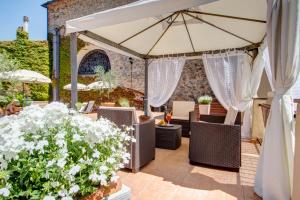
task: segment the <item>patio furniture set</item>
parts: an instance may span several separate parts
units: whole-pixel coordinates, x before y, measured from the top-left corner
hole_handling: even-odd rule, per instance
[[[175,150],[181,146],[181,137],[189,137],[190,139],[188,156],[191,164],[199,164],[238,171],[241,165],[241,114],[233,109],[228,111],[226,116],[216,115],[200,115],[200,121],[198,115],[195,111],[195,103],[184,101],[173,101],[173,113],[174,118],[169,126],[155,125],[155,118],[145,121],[140,121],[138,117],[137,110],[133,107],[108,107],[100,106],[97,111],[97,118],[104,117],[114,122],[118,127],[123,128],[126,126],[132,126],[134,129],[131,134],[136,138],[136,142],[131,144],[128,148],[132,158],[130,162],[126,167],[134,172],[138,172],[140,168],[146,165],[150,162],[155,159],[155,148],[161,148]]]

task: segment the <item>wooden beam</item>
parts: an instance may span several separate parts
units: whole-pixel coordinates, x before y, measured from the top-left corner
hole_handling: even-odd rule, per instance
[[[264,20],[255,19],[249,18],[239,17],[227,15],[216,14],[214,13],[210,13],[199,11],[186,10],[188,11],[186,12],[192,13],[206,15],[219,17],[228,18],[239,20],[249,21],[253,22],[262,23],[266,23],[266,21]]]
[[[143,59],[145,57],[144,55],[137,52],[121,45],[105,38],[92,32],[88,31],[83,31],[79,33],[83,35],[84,35],[90,38],[100,42],[108,45],[123,51],[132,55]]]
[[[216,26],[216,25],[211,23],[196,16],[189,14],[191,13],[185,12],[183,13],[185,14],[200,21],[209,25],[213,27],[229,34],[236,37],[237,38],[238,38],[251,44],[255,44],[255,43],[249,40],[237,35],[238,34],[235,34],[220,27]]]
[[[71,108],[75,108],[75,106],[78,100],[77,87],[77,78],[78,74],[77,63],[77,33],[75,32],[70,34],[70,50],[71,68]]]
[[[168,16],[164,18],[149,26],[140,31],[124,40],[118,44],[120,45],[133,38],[149,29],[164,21],[169,18],[173,16],[175,13],[173,13]]]
[[[195,52],[195,50],[191,37],[189,30],[187,26],[187,25],[186,21],[182,12],[181,11],[181,16],[182,16],[185,27],[189,38],[189,40],[191,44],[191,46],[194,52]]]
[[[146,55],[150,55],[149,54],[158,43],[168,30],[177,18],[179,16],[180,12],[179,11],[175,17],[163,32],[156,42],[155,43],[151,48]]]
[[[145,57],[148,59],[154,59],[166,57],[181,57],[179,56],[191,57],[200,56],[204,54],[212,54],[223,53],[229,50],[242,50],[251,51],[258,48],[259,47],[261,43],[258,43],[250,45],[243,47],[227,49],[216,50],[204,51],[195,52],[181,53],[175,54],[157,55],[149,55]]]

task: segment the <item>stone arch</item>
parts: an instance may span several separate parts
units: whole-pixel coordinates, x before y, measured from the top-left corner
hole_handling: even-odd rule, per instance
[[[106,52],[98,48],[90,47],[86,47],[88,48],[83,48],[78,54],[77,58],[78,66],[78,75],[85,76],[91,76],[95,75],[95,72],[96,66],[100,65],[103,66],[106,71],[108,71],[111,69],[111,65],[110,60]]]

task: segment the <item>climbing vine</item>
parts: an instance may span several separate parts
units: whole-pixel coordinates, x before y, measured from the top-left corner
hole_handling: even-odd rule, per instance
[[[16,40],[12,41],[0,41],[0,53],[6,52],[7,55],[12,59],[17,60],[19,64],[19,68],[31,70],[36,71],[46,76],[50,77],[49,56],[49,47],[47,41],[32,41],[28,39],[28,33],[24,32],[21,29],[17,29],[17,35]],[[29,84],[31,95],[32,100],[49,100],[49,84]]]

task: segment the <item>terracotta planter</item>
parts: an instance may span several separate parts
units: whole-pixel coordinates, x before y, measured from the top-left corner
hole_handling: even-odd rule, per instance
[[[200,115],[209,115],[210,113],[210,106],[211,108],[210,104],[199,104],[199,111]]]
[[[115,107],[115,103],[113,102],[104,102],[100,104],[102,105],[100,106],[111,107]]]
[[[101,186],[97,191],[93,193],[89,196],[88,197],[84,197],[83,200],[99,200],[109,196],[121,190],[122,185],[120,179],[117,179],[119,180],[115,183],[112,183],[108,186]]]

